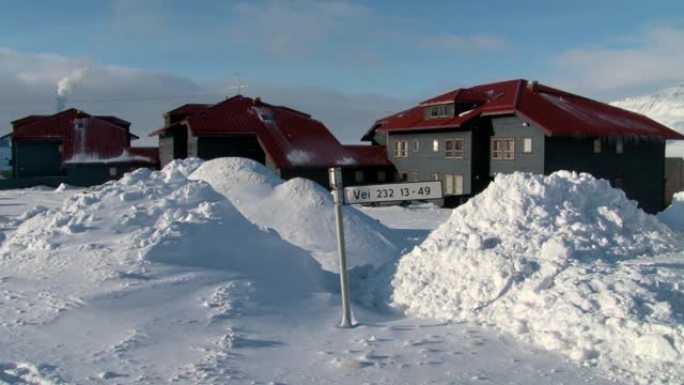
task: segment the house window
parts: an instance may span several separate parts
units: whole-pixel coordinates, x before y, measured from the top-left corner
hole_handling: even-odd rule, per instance
[[[463,139],[445,139],[445,158],[463,158],[464,147],[464,143]]]
[[[434,152],[438,152],[439,150],[439,140],[437,139],[433,139],[432,144],[432,151]]]
[[[444,174],[444,195],[463,195],[463,175],[459,174]]]
[[[413,142],[413,152],[419,152],[420,148],[420,143],[419,139],[414,139]]]
[[[532,153],[532,138],[523,138],[523,153]]]
[[[624,142],[622,137],[618,137],[616,143],[616,153],[621,154],[624,152]]]
[[[440,179],[440,174],[435,172],[431,174],[431,177],[433,181],[439,181]]]
[[[503,138],[499,139],[492,139],[492,144],[491,149],[492,155],[492,159],[510,160],[514,159],[514,139],[510,138]]]
[[[380,182],[385,182],[386,180],[386,172],[384,171],[378,171],[377,176],[377,180]]]
[[[444,104],[431,106],[426,107],[425,110],[424,117],[427,119],[438,119],[442,118],[453,117],[455,112],[454,105],[452,104]]]
[[[399,181],[400,181],[404,182],[408,180],[408,172],[403,171],[399,171],[398,175],[399,177]]]
[[[406,140],[397,140],[395,141],[394,142],[394,156],[397,157],[407,157],[408,141]]]
[[[601,139],[600,138],[596,138],[593,142],[593,152],[596,153],[601,153],[602,151]]]
[[[109,170],[109,175],[113,177],[117,175],[117,168],[115,167],[110,167]]]
[[[364,181],[364,172],[361,170],[356,170],[354,174],[354,179],[356,183],[363,183]]]

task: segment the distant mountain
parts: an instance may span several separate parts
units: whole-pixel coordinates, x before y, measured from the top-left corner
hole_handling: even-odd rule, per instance
[[[664,89],[653,94],[649,95],[627,98],[609,103],[612,105],[644,115],[679,132],[684,134],[684,85],[680,85],[675,87]],[[671,141],[666,148],[666,156],[684,157],[684,141]]]
[[[638,113],[646,116],[680,132],[684,134],[684,85],[664,89],[651,95],[627,98],[609,104]]]

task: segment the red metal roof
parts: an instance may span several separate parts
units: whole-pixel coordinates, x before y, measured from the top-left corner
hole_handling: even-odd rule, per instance
[[[13,141],[53,141],[60,142],[62,146],[62,162],[70,160],[76,155],[93,158],[110,158],[118,156],[123,153],[123,150],[128,148],[130,143],[128,129],[104,119],[92,116],[84,112],[74,109],[69,109],[53,115],[43,117],[39,119],[31,117],[20,119],[14,122]],[[83,127],[76,127],[80,119]]]
[[[625,136],[658,137],[669,139],[684,139],[684,135],[678,133],[644,116],[534,82],[518,79],[455,90],[425,101],[419,105],[405,111],[380,119],[371,130],[393,131],[429,129],[446,129],[459,127],[477,117],[491,115],[517,113],[542,127],[549,136]],[[462,112],[451,118],[437,119],[424,119],[422,109],[426,106],[447,103],[476,103],[476,108]],[[370,132],[364,136],[364,141],[370,137]]]
[[[23,118],[21,118],[11,122],[14,128],[15,127],[19,127],[23,125],[29,124],[36,121],[41,120],[49,116],[50,115],[30,115]]]
[[[129,122],[118,117],[109,115],[103,116],[98,114],[97,118],[105,120],[124,128],[129,129],[131,125],[131,122]]]
[[[212,106],[209,104],[200,104],[192,103],[190,104],[186,104],[165,113],[164,116],[175,115],[186,115],[188,116],[199,112]]]
[[[182,122],[188,126],[192,136],[222,136],[240,134],[255,135],[268,155],[278,168],[314,168],[357,165],[384,165],[390,163],[386,158],[380,159],[379,153],[351,148],[342,145],[319,120],[312,119],[309,115],[286,107],[270,105],[259,100],[236,95],[190,116]],[[159,134],[167,128],[154,131],[153,134]]]

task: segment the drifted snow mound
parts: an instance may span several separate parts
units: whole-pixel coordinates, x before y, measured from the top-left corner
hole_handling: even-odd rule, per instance
[[[326,271],[338,272],[337,242],[332,198],[330,192],[321,186],[307,179],[297,178],[284,182],[261,164],[245,158],[220,158],[204,162],[189,178],[207,181],[214,189],[227,197],[243,214],[257,225],[273,229],[278,232],[283,239],[310,252]],[[346,244],[349,268],[367,265],[379,266],[398,257],[406,245],[387,228],[378,222],[352,207],[345,206],[343,210]]]
[[[598,366],[608,375],[626,383],[680,383],[684,376],[684,290],[681,278],[684,274],[684,254],[670,253],[668,262],[645,256],[673,251],[677,237],[654,217],[644,213],[619,190],[611,188],[607,182],[585,174],[558,172],[547,177],[520,173],[498,176],[485,191],[454,211],[450,219],[433,232],[423,243],[401,259],[392,283],[394,304],[406,307],[408,312],[433,318],[473,322],[496,327],[523,340],[560,353],[585,364]]]
[[[318,284],[324,274],[319,264],[304,251],[283,240],[275,232],[256,226],[248,220],[228,201],[205,182],[186,178],[201,163],[194,159],[173,162],[159,172],[140,169],[126,175],[120,180],[107,183],[94,189],[67,199],[61,208],[50,210],[41,210],[21,223],[11,238],[5,241],[0,249],[0,270],[16,276],[63,278],[63,287],[71,287],[74,295],[87,291],[92,294],[92,282],[109,282],[128,277],[145,277],[153,264],[184,266],[230,270],[250,276],[268,277],[270,283],[279,280],[295,288]]]
[[[677,231],[684,232],[684,191],[674,194],[671,205],[662,212],[657,215],[660,220],[666,224],[672,229]]]

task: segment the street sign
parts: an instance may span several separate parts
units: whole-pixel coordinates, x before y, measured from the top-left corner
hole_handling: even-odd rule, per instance
[[[441,181],[432,181],[428,182],[417,182],[358,186],[344,187],[344,203],[348,204],[401,201],[438,199],[443,197]]]

